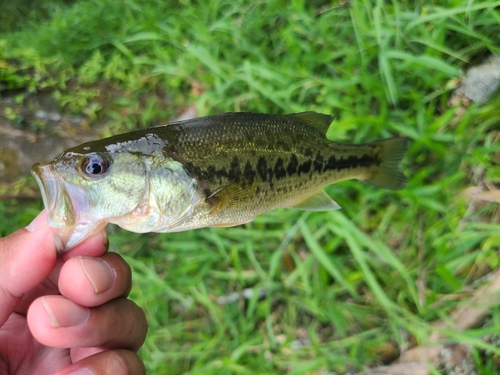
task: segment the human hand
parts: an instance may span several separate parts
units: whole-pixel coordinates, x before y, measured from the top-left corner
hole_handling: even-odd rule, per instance
[[[145,367],[136,352],[143,343],[147,332],[147,324],[143,311],[133,302],[126,298],[131,288],[131,271],[125,261],[117,253],[106,253],[107,236],[104,231],[92,236],[61,257],[57,256],[54,240],[54,229],[48,226],[45,210],[27,227],[0,239],[0,374],[54,374],[58,375],[145,374]]]

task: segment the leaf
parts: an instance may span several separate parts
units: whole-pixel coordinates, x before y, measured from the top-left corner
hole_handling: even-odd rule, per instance
[[[451,77],[459,76],[461,75],[459,69],[451,65],[440,59],[427,55],[416,55],[402,51],[390,50],[385,53],[385,56],[389,58],[403,60],[415,64],[421,65],[429,68],[435,70],[443,72],[447,74]]]

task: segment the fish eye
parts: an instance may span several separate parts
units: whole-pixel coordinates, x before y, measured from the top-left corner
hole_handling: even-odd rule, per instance
[[[103,154],[96,153],[87,155],[82,159],[81,164],[81,171],[84,177],[88,179],[93,178],[104,175],[108,170],[111,164],[109,158]]]

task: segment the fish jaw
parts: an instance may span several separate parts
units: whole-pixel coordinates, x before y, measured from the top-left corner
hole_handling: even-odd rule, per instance
[[[88,197],[84,190],[80,187],[70,184],[60,177],[51,164],[44,165],[37,163],[32,168],[32,173],[39,186],[42,196],[43,201],[47,214],[49,225],[57,230],[55,236],[57,251],[61,254],[75,246],[94,233],[102,229],[107,224],[104,222],[93,222],[90,218]]]
[[[48,214],[48,220],[50,225],[55,228],[71,227],[75,225],[76,221],[75,212],[71,199],[66,192],[64,188],[64,184],[59,177],[50,164],[47,165],[35,164],[32,169],[32,173],[36,180],[41,191],[43,202]]]

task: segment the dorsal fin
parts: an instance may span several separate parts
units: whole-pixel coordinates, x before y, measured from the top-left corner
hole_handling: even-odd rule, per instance
[[[316,112],[309,111],[300,113],[285,115],[291,117],[306,123],[311,126],[320,131],[321,133],[326,134],[326,133],[332,122],[334,117],[330,115],[316,113]]]

